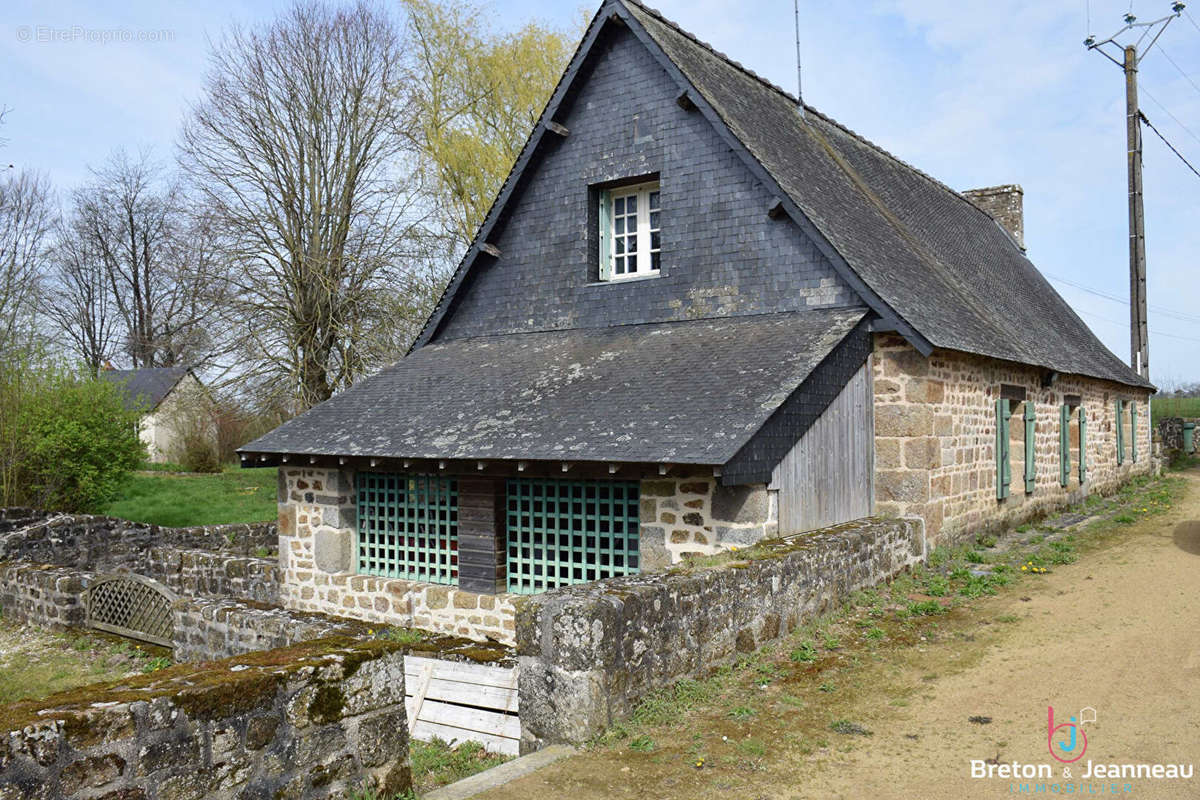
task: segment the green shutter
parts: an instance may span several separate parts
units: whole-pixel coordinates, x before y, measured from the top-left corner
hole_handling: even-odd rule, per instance
[[[1078,411],[1079,419],[1079,480],[1081,487],[1085,484],[1087,477],[1087,419],[1085,407],[1081,406]]]
[[[603,281],[611,278],[612,223],[611,219],[612,203],[610,191],[602,190],[598,194],[598,217],[599,251],[598,257],[599,269],[599,279]]]
[[[1025,401],[1024,406],[1024,446],[1025,454],[1024,473],[1025,493],[1034,493],[1036,481],[1036,465],[1035,461],[1036,455],[1036,410],[1033,401]]]
[[[1067,404],[1063,404],[1060,409],[1060,485],[1064,487],[1068,486],[1071,470],[1069,440],[1070,408]]]
[[[1138,451],[1137,444],[1138,440],[1137,425],[1138,415],[1136,403],[1131,400],[1129,409],[1130,413],[1130,444],[1132,461],[1136,463],[1138,459]]]
[[[1123,422],[1124,414],[1123,401],[1119,399],[1115,403],[1115,416],[1117,459],[1117,465],[1123,465],[1125,457],[1124,426]]]
[[[1011,473],[1009,433],[1009,422],[1011,415],[1008,399],[1001,398],[996,401],[996,455],[997,477],[997,499],[1002,500],[1008,497],[1011,480]]]

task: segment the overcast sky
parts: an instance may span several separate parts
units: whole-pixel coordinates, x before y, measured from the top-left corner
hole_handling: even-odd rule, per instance
[[[1123,76],[1116,66],[1084,48],[1088,0],[869,0],[833,3],[801,0],[805,100],[915,166],[958,189],[1013,182],[1024,186],[1026,241],[1030,256],[1111,349],[1128,359],[1128,269]],[[75,2],[7,0],[0,32],[0,103],[13,109],[1,133],[10,140],[0,160],[46,172],[61,192],[82,181],[115,147],[150,148],[164,160],[171,159],[179,120],[200,89],[208,40],[231,21],[266,21],[288,3],[269,0],[221,0],[165,4],[158,0]],[[1151,131],[1146,132],[1145,179],[1152,378],[1163,385],[1200,380],[1200,181]],[[792,0],[657,0],[658,10],[729,56],[791,91],[796,87]],[[1146,53],[1140,75],[1143,112],[1184,155],[1200,169],[1200,30],[1200,1],[1190,15],[1173,21],[1156,48]],[[495,0],[490,11],[496,25],[510,28],[533,16],[566,26],[580,15],[579,3],[544,0]],[[1091,32],[1103,39],[1120,28],[1130,0],[1090,0]],[[1144,22],[1169,14],[1169,2],[1133,2],[1133,12]],[[1114,301],[1064,283],[1061,279],[1120,299]]]

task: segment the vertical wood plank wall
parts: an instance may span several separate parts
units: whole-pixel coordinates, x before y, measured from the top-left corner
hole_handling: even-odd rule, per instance
[[[870,356],[818,419],[773,471],[770,488],[778,489],[779,529],[782,534],[811,530],[867,516],[872,512],[874,435],[872,376]]]

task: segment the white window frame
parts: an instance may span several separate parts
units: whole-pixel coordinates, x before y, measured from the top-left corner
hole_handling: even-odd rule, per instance
[[[606,245],[602,250],[600,257],[608,259],[602,272],[603,280],[617,281],[658,276],[661,272],[661,226],[662,198],[659,180],[608,189],[604,196],[607,207],[604,218],[608,227]],[[615,268],[617,236],[628,236],[628,233],[616,234],[616,200],[637,197],[636,226],[636,265],[633,271],[617,274]],[[659,206],[656,210],[659,215],[659,228],[650,227],[650,193],[659,193]],[[652,250],[650,245],[654,231],[660,234],[660,247]],[[659,254],[660,269],[653,269],[653,254]]]

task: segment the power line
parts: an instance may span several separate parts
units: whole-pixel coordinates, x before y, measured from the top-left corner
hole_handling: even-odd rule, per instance
[[[1125,298],[1102,291],[1093,287],[1087,286],[1066,278],[1048,273],[1043,273],[1050,279],[1096,296],[1127,306],[1129,301]],[[1155,305],[1148,308],[1156,313],[1182,321],[1193,322],[1200,322],[1200,316]]]
[[[1158,130],[1148,119],[1142,111],[1138,110],[1138,116],[1167,146],[1197,177],[1200,177],[1200,171],[1187,160]]]
[[[1084,310],[1076,309],[1078,313],[1103,322],[1122,327],[1126,326],[1128,322],[1121,322]],[[1192,342],[1200,343],[1200,338],[1189,337],[1180,335],[1156,331],[1154,335],[1178,340]]]
[[[1156,43],[1156,46],[1160,52],[1196,91],[1200,94],[1200,87],[1169,55],[1162,46],[1161,43]]]
[[[1144,93],[1166,114],[1198,142],[1200,142],[1200,137],[1186,125],[1168,109],[1152,94],[1142,85],[1139,89]]]
[[[1200,26],[1188,11],[1184,10],[1184,13],[1194,27],[1200,32]]]

